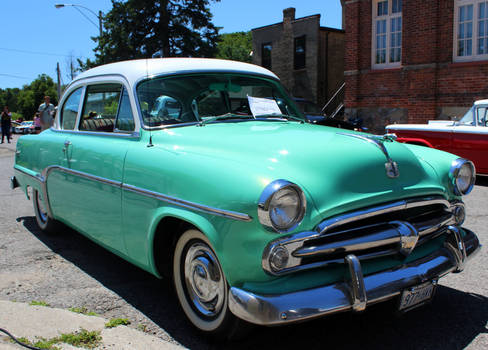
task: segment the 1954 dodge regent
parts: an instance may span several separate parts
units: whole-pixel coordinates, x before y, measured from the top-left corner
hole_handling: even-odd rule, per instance
[[[243,320],[257,325],[281,325],[346,311],[361,312],[371,304],[395,299],[399,310],[406,311],[431,301],[438,279],[451,272],[459,272],[480,247],[477,235],[462,226],[466,214],[462,198],[472,190],[476,172],[472,162],[438,150],[396,142],[393,135],[381,136],[309,124],[271,71],[252,65],[224,60],[168,58],[119,62],[84,71],[67,87],[59,106],[54,126],[38,135],[25,135],[18,140],[12,188],[19,187],[32,199],[37,225],[46,232],[57,231],[61,221],[114,253],[158,277],[171,277],[181,306],[191,323],[202,331],[219,335],[228,334]]]

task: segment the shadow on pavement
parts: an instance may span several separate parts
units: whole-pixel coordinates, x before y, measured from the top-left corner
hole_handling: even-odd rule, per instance
[[[488,298],[442,286],[438,287],[434,301],[428,305],[400,316],[393,311],[396,303],[390,302],[370,307],[366,312],[359,314],[348,313],[290,326],[269,328],[257,327],[244,339],[238,342],[219,344],[202,337],[186,320],[168,281],[162,281],[102,248],[68,227],[58,235],[49,236],[39,231],[34,217],[22,217],[17,219],[35,236],[53,251],[72,263],[118,295],[171,335],[177,341],[187,348],[196,349],[239,349],[268,348],[291,349],[301,348],[381,349],[462,349],[481,333],[487,333],[486,325],[488,317]]]
[[[474,184],[481,186],[488,187],[488,176],[482,176],[478,175],[476,178],[476,183]]]

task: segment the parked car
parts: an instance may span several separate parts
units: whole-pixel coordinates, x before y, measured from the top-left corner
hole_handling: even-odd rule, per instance
[[[25,135],[18,139],[12,187],[19,187],[32,198],[36,222],[46,232],[63,230],[56,224],[64,223],[123,258],[158,277],[167,276],[172,279],[180,305],[191,323],[199,330],[222,336],[233,334],[243,320],[258,325],[282,325],[346,311],[360,311],[377,302],[398,299],[398,310],[406,311],[430,301],[438,279],[451,271],[460,271],[480,247],[476,234],[462,226],[466,214],[462,199],[473,187],[475,175],[472,163],[451,154],[429,148],[395,142],[391,135],[379,136],[304,123],[305,118],[272,72],[246,63],[208,59],[166,58],[122,62],[96,67],[77,76],[65,90],[53,127],[38,135]],[[171,97],[171,114],[151,113],[163,96]]]
[[[14,132],[18,134],[23,134],[34,133],[35,129],[34,126],[33,121],[23,121],[18,125],[14,127]]]
[[[312,102],[306,99],[300,98],[294,98],[294,102],[296,103],[300,110],[305,116],[308,122],[314,124],[358,131],[367,131],[362,124],[362,120],[358,118],[353,119],[343,120],[343,116],[336,118],[324,115],[321,110],[319,106]]]
[[[488,175],[488,120],[487,116],[488,104],[488,100],[480,100],[475,102],[466,114],[458,121],[449,121],[433,120],[428,122],[428,124],[398,124],[388,125],[386,128],[388,132],[395,133],[398,137],[398,141],[408,143],[416,144],[443,150],[471,160],[474,164],[478,173]]]

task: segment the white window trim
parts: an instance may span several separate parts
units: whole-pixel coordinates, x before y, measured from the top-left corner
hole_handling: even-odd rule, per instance
[[[377,16],[377,3],[383,0],[372,0],[372,24],[371,47],[371,65],[373,69],[379,69],[396,68],[401,66],[401,61],[391,63],[389,58],[390,44],[390,36],[391,32],[390,28],[391,24],[391,19],[397,17],[402,17],[402,42],[401,49],[403,53],[403,11],[399,12],[400,13],[391,14],[393,4],[392,0],[388,0],[388,15],[381,16]],[[387,62],[383,63],[377,64],[375,59],[376,57],[376,19],[386,19],[386,32],[387,36],[386,45],[386,56]]]
[[[479,3],[488,1],[486,0],[455,0],[454,7],[453,44],[453,62],[470,62],[477,61],[488,60],[488,53],[480,55],[476,54],[478,47],[478,11]],[[472,46],[472,50],[473,54],[469,56],[458,56],[458,40],[457,33],[458,35],[459,17],[459,8],[462,6],[468,5],[473,3],[473,15]]]

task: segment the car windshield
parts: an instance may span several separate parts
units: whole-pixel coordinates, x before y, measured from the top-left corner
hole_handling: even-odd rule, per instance
[[[188,123],[207,123],[237,121],[286,119],[291,120],[305,120],[279,83],[271,79],[239,74],[217,73],[207,73],[164,77],[156,77],[141,82],[137,87],[137,94],[144,124],[151,127]]]
[[[459,122],[460,124],[469,125],[475,125],[474,122],[473,113],[474,115],[474,107],[470,108]]]

